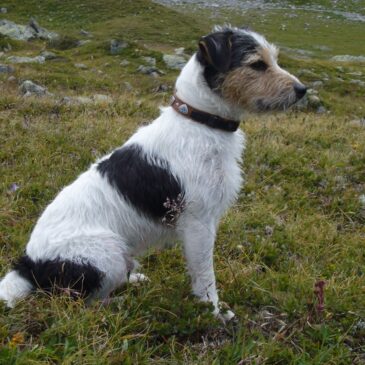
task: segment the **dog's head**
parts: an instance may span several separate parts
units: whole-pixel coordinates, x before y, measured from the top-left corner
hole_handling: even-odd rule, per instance
[[[244,28],[216,27],[214,32],[202,38],[199,43],[197,58],[204,68],[204,77],[209,87],[216,93],[231,104],[253,112],[277,110],[285,110],[303,97],[306,92],[306,88],[297,78],[281,68],[277,63],[278,51],[275,46],[267,42],[264,37],[250,30]]]

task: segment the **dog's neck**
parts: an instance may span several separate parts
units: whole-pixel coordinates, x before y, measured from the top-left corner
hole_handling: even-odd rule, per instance
[[[231,120],[212,114],[200,111],[194,108],[190,105],[183,101],[177,96],[176,91],[171,100],[171,105],[175,111],[181,114],[190,119],[214,129],[219,129],[228,132],[234,132],[238,129],[240,121],[235,120]]]
[[[196,55],[193,55],[181,72],[176,82],[176,95],[182,100],[193,107],[201,111],[221,117],[226,119],[239,120],[243,119],[243,112],[240,108],[233,106],[225,101],[216,93],[211,90],[205,81],[203,73],[204,71],[203,67],[196,59]]]

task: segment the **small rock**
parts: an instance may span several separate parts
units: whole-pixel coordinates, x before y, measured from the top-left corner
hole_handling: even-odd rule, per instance
[[[307,95],[318,95],[318,90],[310,88],[310,89],[307,90]]]
[[[172,55],[164,54],[163,56],[163,60],[168,67],[172,69],[180,70],[185,66],[186,62],[185,58],[181,56],[177,55]]]
[[[154,66],[152,67],[156,66],[156,59],[152,57],[142,57],[142,59],[150,66]]]
[[[317,114],[323,114],[327,112],[327,109],[323,106],[319,106],[316,111]]]
[[[13,73],[15,70],[13,66],[2,64],[0,64],[0,73]]]
[[[315,45],[312,47],[321,51],[327,51],[327,52],[332,50],[333,49],[329,47],[324,45]]]
[[[89,97],[81,96],[79,96],[74,99],[76,103],[83,104],[83,105],[88,104],[92,104],[93,102],[93,100]]]
[[[355,79],[351,79],[350,82],[350,84],[357,85],[361,87],[365,87],[365,82],[361,80]]]
[[[157,93],[162,92],[166,92],[170,89],[169,88],[168,86],[164,84],[162,84],[158,85],[155,89],[154,87],[153,92]]]
[[[61,104],[65,104],[69,105],[73,104],[73,99],[71,97],[65,96],[61,98],[60,102]]]
[[[281,24],[280,29],[280,30],[285,31],[286,31],[287,26],[285,24]]]
[[[357,323],[353,326],[352,331],[356,332],[357,331],[364,331],[365,329],[365,321],[360,319]]]
[[[94,102],[97,103],[112,103],[113,101],[113,100],[110,96],[102,94],[95,94],[93,97]]]
[[[92,98],[85,96],[80,96],[74,97],[64,96],[60,101],[61,104],[74,105],[83,105],[92,104],[96,101],[94,101],[94,97]]]
[[[35,38],[35,33],[33,29],[28,26],[20,25],[8,20],[4,19],[3,19],[1,20],[0,21],[0,34],[7,36],[12,39],[18,40],[27,41],[30,39]]]
[[[47,88],[40,86],[29,80],[25,80],[20,86],[20,91],[24,94],[22,95],[27,97],[33,95],[38,96],[42,96],[51,95],[47,90]]]
[[[92,42],[90,41],[92,40],[79,40],[78,42],[77,40],[76,46],[77,46],[79,47]]]
[[[7,8],[3,7],[1,8],[0,9],[0,13],[5,14],[7,13]]]
[[[114,55],[121,53],[122,50],[128,47],[128,43],[127,42],[113,39],[110,43],[110,52],[113,56]]]
[[[264,229],[266,237],[267,236],[272,236],[273,232],[274,232],[274,228],[268,225],[264,227],[266,228]]]
[[[325,189],[328,185],[328,181],[324,179],[320,181],[319,181],[318,185],[320,186],[318,187]]]
[[[356,72],[351,72],[347,73],[348,75],[355,76],[360,76],[361,77],[362,76],[362,72],[360,71],[354,71]]]
[[[315,88],[321,88],[323,85],[324,84],[323,81],[317,80],[319,81],[315,81],[312,83],[312,87]]]
[[[30,57],[14,56],[10,56],[6,59],[11,63],[16,63],[14,64],[21,63],[37,63],[42,64],[45,62],[45,58],[42,56]]]
[[[126,66],[130,64],[131,63],[127,60],[122,60],[120,63],[121,66]]]
[[[313,52],[307,50],[301,49],[292,49],[292,51],[298,56],[296,57],[301,56],[300,58],[308,58],[312,57],[313,53]]]
[[[81,63],[76,63],[73,65],[77,68],[84,70],[88,69],[88,68],[85,64]]]
[[[54,52],[46,51],[42,51],[40,55],[40,56],[44,57],[45,60],[52,60],[58,58],[58,57]]]
[[[337,62],[365,62],[365,56],[361,56],[343,55],[339,55],[332,57],[331,60]]]
[[[141,65],[137,68],[137,72],[139,72],[143,74],[151,75],[155,74],[160,75],[158,74],[163,74],[162,72],[155,67],[151,66],[147,66]]]
[[[179,56],[184,56],[185,48],[183,47],[178,48],[174,49],[175,54]]]
[[[17,81],[16,77],[14,76],[10,76],[7,80],[8,82],[12,82],[13,83]]]
[[[37,21],[33,18],[31,18],[28,26],[29,27],[33,30],[34,38],[37,38],[45,40],[53,40],[59,38],[59,36],[57,33],[49,31],[47,29],[40,27]]]
[[[351,125],[365,127],[365,118],[360,118],[362,119],[355,119],[351,121],[350,122]]]
[[[3,57],[5,53],[1,51],[0,52],[0,57]]]
[[[87,37],[92,37],[92,36],[91,32],[87,31],[83,29],[80,30],[80,35]]]
[[[321,105],[321,101],[319,97],[315,95],[309,95],[308,98],[308,102],[311,107],[319,107]]]

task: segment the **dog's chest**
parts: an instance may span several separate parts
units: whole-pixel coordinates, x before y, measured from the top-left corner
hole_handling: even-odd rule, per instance
[[[183,184],[186,195],[187,203],[205,210],[216,213],[218,215],[222,214],[236,198],[242,182],[241,171],[238,159],[227,151],[213,147],[206,150],[199,155],[193,155],[189,156],[182,170],[184,178]]]
[[[205,156],[203,169],[202,180],[205,180],[205,185],[203,185],[203,189],[207,189],[210,195],[214,196],[215,199],[222,201],[231,199],[241,184],[241,174],[238,162],[231,156],[221,153],[215,148],[210,155]]]

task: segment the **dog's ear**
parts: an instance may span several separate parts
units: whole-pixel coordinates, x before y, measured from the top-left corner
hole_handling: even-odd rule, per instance
[[[244,26],[246,25],[242,26],[239,28],[245,31],[249,31],[253,32],[253,29],[249,26]]]
[[[233,32],[217,32],[201,38],[199,45],[199,51],[202,57],[206,63],[214,67],[217,71],[222,72],[228,71],[230,65],[231,57],[231,39]]]

